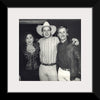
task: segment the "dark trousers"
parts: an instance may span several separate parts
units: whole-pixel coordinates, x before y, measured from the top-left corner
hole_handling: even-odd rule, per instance
[[[36,70],[24,70],[21,75],[21,81],[39,81],[39,70],[38,69]]]

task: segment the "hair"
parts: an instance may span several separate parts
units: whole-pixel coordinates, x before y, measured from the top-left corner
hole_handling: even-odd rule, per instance
[[[26,43],[26,39],[27,35],[30,35],[28,34],[32,35],[33,39],[34,39],[34,38],[33,34],[29,32],[25,32],[24,39],[25,44]]]
[[[63,28],[67,31],[65,32],[68,32],[68,28],[64,27],[65,26],[60,26],[58,29],[58,31]]]
[[[61,29],[64,28],[64,30],[65,28],[67,35],[68,33],[67,38],[68,43],[70,40],[68,32],[68,28],[64,27],[65,26],[60,26],[57,31],[57,32]],[[57,34],[58,34],[59,33],[57,33]],[[59,37],[58,36],[58,38],[59,38]]]

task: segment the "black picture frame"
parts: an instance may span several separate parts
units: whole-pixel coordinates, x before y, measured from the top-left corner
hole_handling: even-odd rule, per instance
[[[98,45],[94,45],[94,41],[96,43],[98,40],[99,42],[98,35],[100,30],[99,30],[100,14],[99,15],[100,9],[100,0],[74,0],[76,1],[72,0],[62,1],[63,2],[59,1],[58,2],[52,1],[47,2],[45,1],[35,1],[37,2],[29,1],[30,0],[26,1],[16,0],[17,1],[9,0],[4,0],[0,1],[0,8],[1,12],[0,10],[1,16],[1,29],[3,34],[1,34],[1,37],[7,37],[6,38],[5,44],[3,41],[4,41],[3,38],[1,38],[1,47],[5,49],[1,49],[1,56],[2,54],[1,59],[2,57],[1,64],[2,66],[0,67],[1,69],[0,68],[1,86],[0,84],[1,88],[1,93],[2,95],[9,94],[8,92],[7,94],[7,82],[8,82],[7,78],[8,62],[8,53],[7,55],[8,51],[8,45],[7,40],[8,42],[7,26],[7,8],[10,7],[64,7],[62,8],[69,7],[92,7],[93,9],[93,21],[92,19],[93,24],[93,28],[92,32],[93,31],[92,35],[93,39],[93,48],[92,52],[93,54],[92,58],[93,64],[92,63],[93,67],[92,65],[93,71],[93,92],[89,94],[95,95],[95,97],[100,98],[100,85],[99,87],[100,82],[98,78],[99,76],[99,69],[100,69],[98,64],[96,63],[99,62],[99,58],[98,60],[97,57],[99,51],[98,50],[100,49],[96,49],[96,46]]]

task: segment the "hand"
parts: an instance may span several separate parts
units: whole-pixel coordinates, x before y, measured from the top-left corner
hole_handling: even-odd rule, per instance
[[[76,45],[77,47],[79,44],[79,40],[75,38],[72,38],[72,44]]]
[[[40,66],[36,63],[34,63],[34,70],[37,70],[39,67]]]
[[[21,76],[19,74],[19,81],[21,81]]]
[[[75,81],[81,81],[81,79],[77,77],[76,76]]]

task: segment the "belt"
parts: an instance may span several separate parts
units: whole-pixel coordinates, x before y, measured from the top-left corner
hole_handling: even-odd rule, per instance
[[[61,68],[61,69],[66,71],[70,71],[70,69],[65,68]]]
[[[41,63],[42,65],[49,66],[56,65],[56,63],[53,63],[49,64]]]

